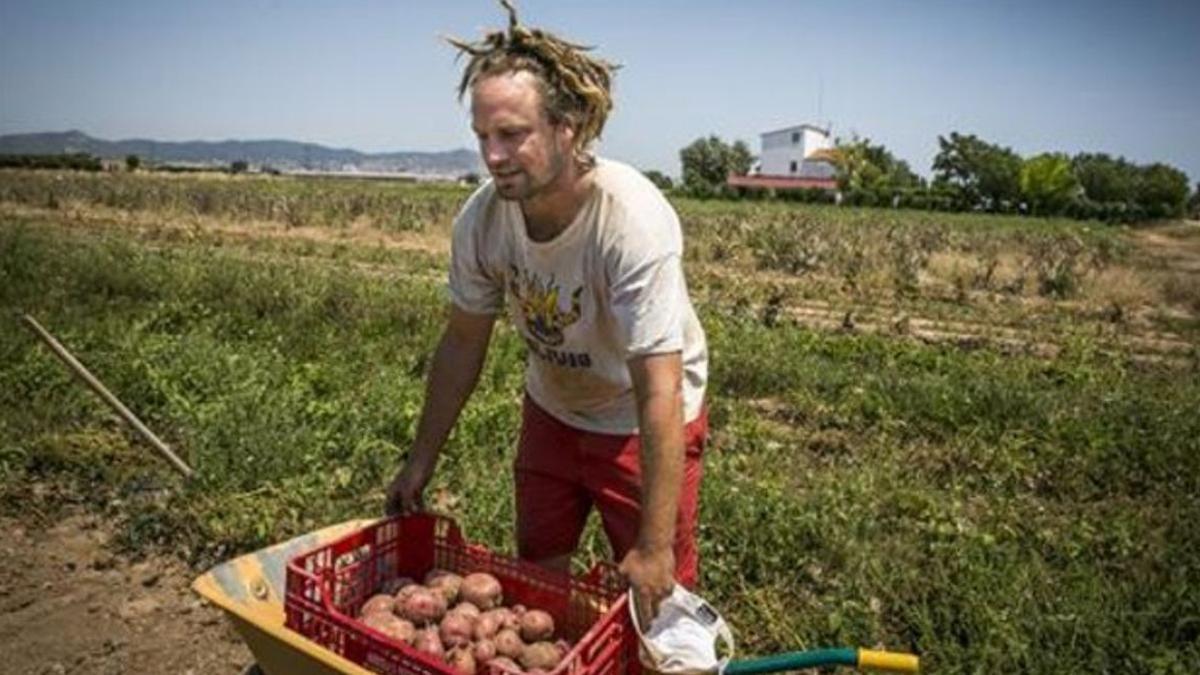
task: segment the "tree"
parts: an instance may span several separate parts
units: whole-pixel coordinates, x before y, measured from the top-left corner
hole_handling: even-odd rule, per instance
[[[1189,200],[1188,212],[1190,218],[1200,220],[1200,183],[1197,183],[1196,188]]]
[[[134,154],[130,154],[125,157],[125,162],[127,169],[132,172],[137,170],[141,165],[140,157]]]
[[[1069,203],[1080,196],[1081,191],[1080,184],[1073,171],[1071,161],[1066,155],[1057,153],[1044,153],[1024,161],[1021,167],[1019,180],[1021,197],[1029,206],[1034,215],[1045,215],[1061,213]]]
[[[1123,158],[1113,158],[1103,153],[1081,153],[1072,158],[1072,168],[1087,198],[1094,202],[1111,204],[1132,202],[1138,178],[1138,168]]]
[[[940,150],[934,159],[935,186],[947,189],[954,194],[959,207],[969,209],[980,208],[992,211],[1002,211],[1014,204],[1019,196],[1019,178],[1021,167],[1021,158],[1009,148],[991,144],[973,135],[962,135],[953,131],[948,138],[938,136]]]
[[[835,151],[839,188],[845,192],[872,192],[877,199],[901,190],[921,187],[923,181],[911,169],[907,163],[896,158],[883,145],[873,145],[868,139],[855,137],[848,141],[839,140]]]
[[[1181,171],[1163,163],[1156,163],[1148,166],[1140,167],[1139,178],[1135,192],[1135,202],[1149,218],[1183,217],[1186,211],[1186,205],[1189,194],[1189,185],[1187,176]]]
[[[730,146],[714,134],[709,137],[698,139],[680,151],[680,157],[682,165],[682,181],[685,188],[690,192],[697,195],[706,196],[725,192],[726,180],[730,174],[742,175],[748,173],[754,159],[747,145],[742,141],[737,141]]]
[[[673,189],[673,182],[670,177],[656,170],[644,170],[644,175],[661,190],[665,192]]]
[[[234,174],[238,174],[246,172],[248,169],[248,162],[244,160],[236,160],[231,163],[230,168],[230,172]]]

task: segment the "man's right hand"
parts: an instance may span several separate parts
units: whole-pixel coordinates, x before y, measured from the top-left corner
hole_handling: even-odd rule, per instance
[[[396,475],[389,486],[385,508],[386,514],[390,516],[399,515],[407,515],[423,511],[423,492],[433,473],[433,466],[411,457]]]

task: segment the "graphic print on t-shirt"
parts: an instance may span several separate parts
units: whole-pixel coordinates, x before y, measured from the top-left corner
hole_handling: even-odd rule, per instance
[[[586,353],[574,353],[562,352],[552,348],[562,345],[565,339],[564,330],[578,321],[581,315],[581,299],[584,287],[580,286],[570,293],[569,303],[565,308],[560,306],[561,287],[555,283],[552,276],[547,282],[532,272],[520,270],[512,264],[509,289],[515,300],[527,333],[526,341],[531,351],[541,359],[559,366],[589,368],[591,364],[591,357]]]
[[[583,289],[581,285],[571,295],[569,309],[560,310],[559,305],[560,288],[555,284],[553,278],[548,281],[543,281],[535,274],[525,271],[520,271],[514,264],[510,281],[510,290],[516,299],[529,334],[547,346],[557,346],[562,344],[564,339],[563,330],[578,320],[580,316],[580,299]]]

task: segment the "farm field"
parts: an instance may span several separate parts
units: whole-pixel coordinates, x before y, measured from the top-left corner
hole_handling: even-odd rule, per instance
[[[1200,225],[1188,222],[1135,230],[1068,221],[757,202],[679,201],[689,285],[710,342],[712,428],[701,507],[702,593],[726,614],[746,654],[841,644],[917,651],[927,672],[1107,672],[1188,673],[1200,671],[1200,249]],[[449,227],[466,188],[276,178],[60,174],[0,170],[0,518],[42,525],[78,508],[112,522],[115,547],[125,555],[165,557],[198,571],[221,559],[339,520],[381,513],[384,487],[413,437],[429,357],[440,327]],[[502,323],[477,390],[451,440],[428,496],[434,508],[457,518],[472,539],[511,552],[511,463],[517,430],[524,346]],[[196,469],[201,478],[185,486],[14,319],[18,312],[31,312]],[[576,563],[584,568],[607,553],[594,526]]]

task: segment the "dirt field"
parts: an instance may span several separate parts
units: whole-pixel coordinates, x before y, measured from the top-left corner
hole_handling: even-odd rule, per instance
[[[153,557],[137,560],[116,553],[110,545],[111,525],[99,517],[68,506],[53,517],[0,517],[0,531],[7,533],[0,547],[0,654],[4,655],[3,671],[15,675],[45,675],[68,673],[116,675],[120,673],[229,674],[240,673],[252,660],[246,648],[217,609],[203,604],[189,589],[193,573],[173,558]]]

